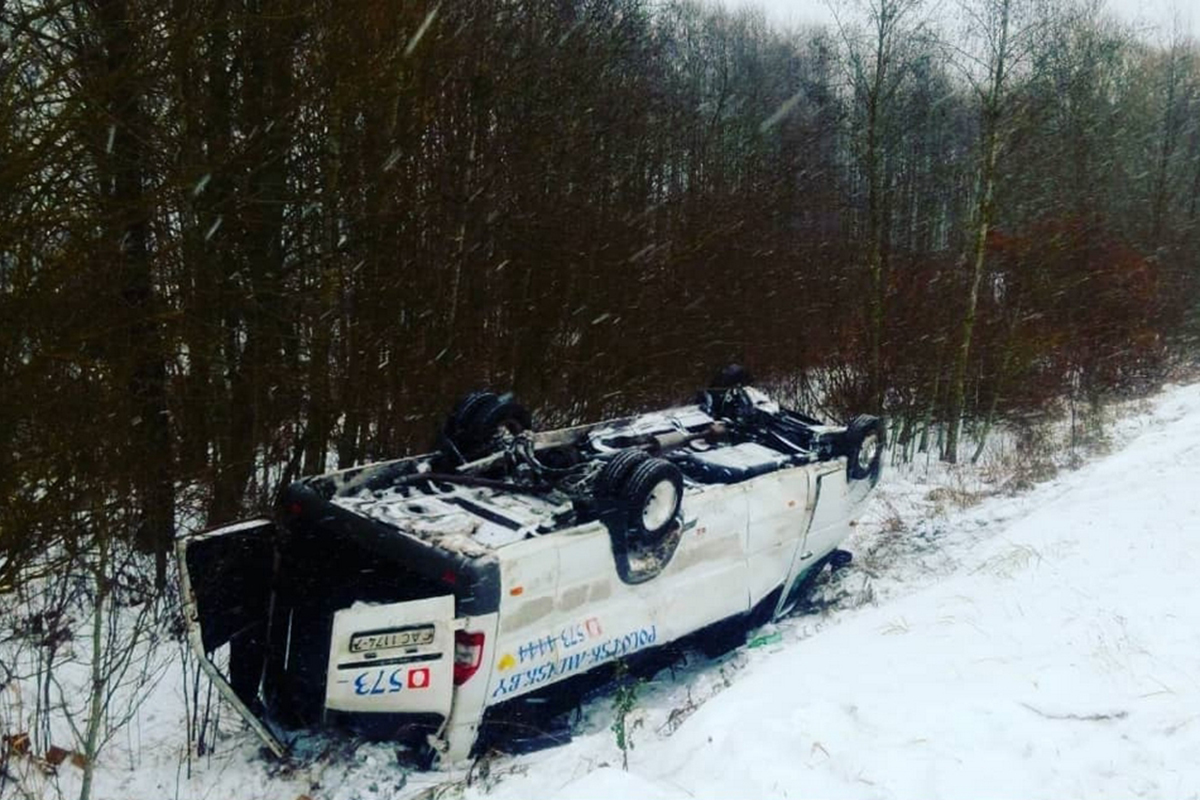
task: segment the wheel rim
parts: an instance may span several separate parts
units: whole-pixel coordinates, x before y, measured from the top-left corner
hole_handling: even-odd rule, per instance
[[[510,446],[525,429],[517,419],[505,419],[496,424],[486,442],[491,449],[504,449]]]
[[[642,517],[642,523],[645,530],[652,532],[664,526],[674,514],[678,497],[677,489],[672,481],[665,479],[655,484],[648,497],[643,508]]]
[[[878,441],[876,435],[868,435],[863,441],[858,452],[857,462],[860,469],[869,469],[877,455],[878,449]]]

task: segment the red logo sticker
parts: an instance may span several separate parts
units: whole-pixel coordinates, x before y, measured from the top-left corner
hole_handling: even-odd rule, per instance
[[[429,687],[430,677],[429,668],[419,668],[408,671],[407,684],[408,688],[413,689],[421,689]]]

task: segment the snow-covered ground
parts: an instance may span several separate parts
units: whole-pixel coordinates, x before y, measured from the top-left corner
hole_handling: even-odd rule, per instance
[[[818,587],[814,608],[752,635],[755,643],[714,662],[697,656],[641,685],[629,722],[633,743],[625,772],[612,730],[612,693],[587,703],[571,744],[522,757],[498,756],[449,773],[406,774],[389,746],[330,739],[327,751],[293,767],[263,759],[250,732],[227,720],[215,750],[184,768],[183,686],[177,670],[161,682],[129,730],[102,754],[95,796],[140,798],[307,797],[344,800],[425,796],[478,798],[873,797],[1200,797],[1200,588],[1194,539],[1200,537],[1200,385],[1172,388],[1110,426],[1112,452],[1018,494],[1004,490],[1011,466],[1002,453],[989,467],[951,469],[930,461],[887,474],[849,546],[857,555],[854,565]],[[66,763],[36,796],[74,795],[78,771]]]
[[[992,497],[940,516],[927,513],[948,492],[931,490],[918,473],[895,477],[881,488],[875,522],[865,521],[859,536],[860,568],[846,571],[825,592],[839,598],[826,614],[795,618],[780,625],[783,641],[768,648],[744,649],[684,683],[664,675],[648,689],[626,774],[602,713],[593,730],[567,747],[514,760],[487,796],[495,798],[853,797],[937,798],[1192,797],[1200,795],[1200,498],[1200,385],[1169,390],[1155,401],[1149,413],[1128,417],[1114,426],[1115,452],[1015,497]],[[712,694],[679,725],[673,720],[687,711],[689,691],[693,703]]]

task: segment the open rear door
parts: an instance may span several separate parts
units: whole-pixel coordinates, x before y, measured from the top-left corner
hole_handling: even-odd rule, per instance
[[[286,750],[279,737],[250,709],[263,707],[259,694],[270,631],[273,574],[275,565],[274,523],[266,519],[256,519],[184,537],[177,541],[184,617],[190,645],[200,658],[200,664],[221,693],[276,755],[282,757]],[[225,670],[221,665],[226,656],[228,665]]]

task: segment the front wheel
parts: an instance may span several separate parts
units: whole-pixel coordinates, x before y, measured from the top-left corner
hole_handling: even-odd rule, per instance
[[[848,457],[848,473],[850,478],[856,480],[869,479],[873,485],[878,481],[882,467],[882,459],[885,437],[883,420],[870,415],[858,415],[846,428],[846,450]]]

